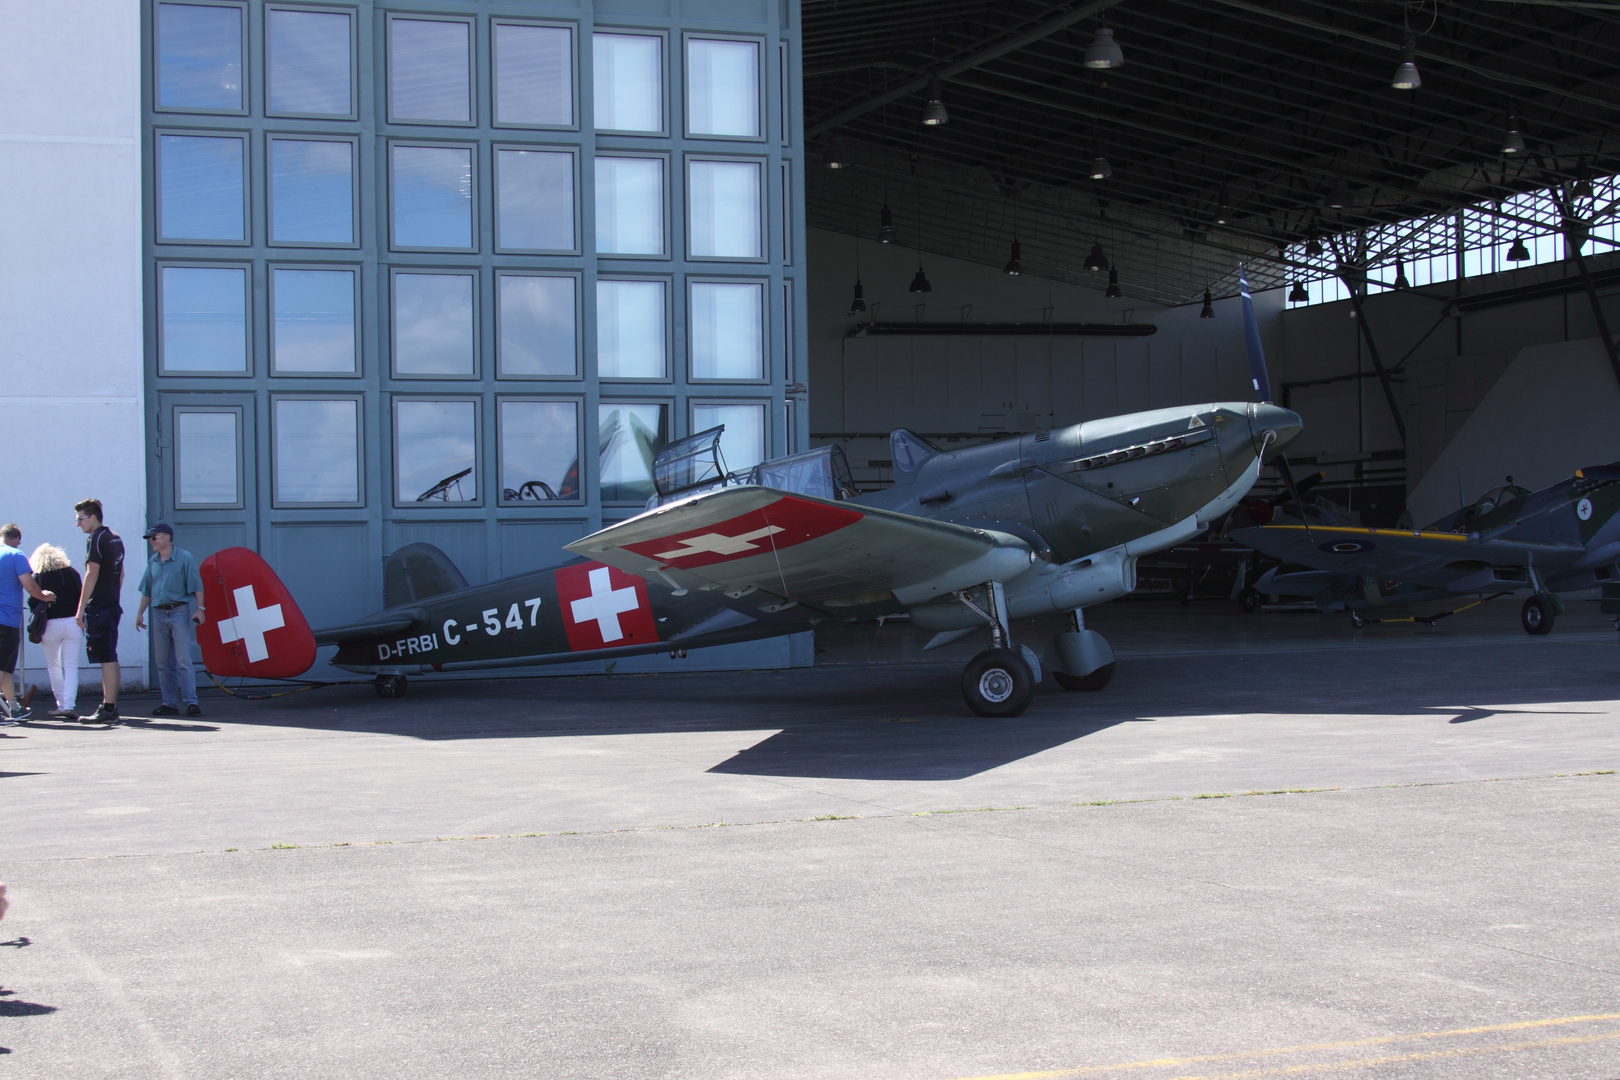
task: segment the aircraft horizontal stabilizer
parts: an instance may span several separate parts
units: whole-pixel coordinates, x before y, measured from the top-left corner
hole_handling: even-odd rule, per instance
[[[572,552],[643,577],[660,577],[679,588],[720,589],[737,596],[757,590],[794,602],[831,609],[856,607],[889,597],[906,606],[993,580],[1005,581],[1027,569],[1034,556],[1027,542],[1008,534],[751,485],[715,489],[659,508],[566,545]]]

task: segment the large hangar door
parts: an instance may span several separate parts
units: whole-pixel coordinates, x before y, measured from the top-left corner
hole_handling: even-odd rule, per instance
[[[887,432],[902,426],[950,447],[1122,413],[1211,400],[1243,395],[1242,357],[1223,358],[1215,346],[1192,351],[1179,342],[1155,346],[1151,338],[1105,338],[1070,335],[958,335],[934,333],[844,337],[836,388],[819,381],[813,391],[821,400],[837,391],[838,409],[817,410],[826,420],[811,434],[814,445],[836,442],[844,447],[858,483],[865,488],[893,480]]]

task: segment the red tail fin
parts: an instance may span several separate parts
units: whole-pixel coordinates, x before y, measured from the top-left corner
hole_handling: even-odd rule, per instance
[[[235,546],[208,556],[201,565],[207,619],[197,632],[206,670],[218,676],[250,676],[264,678],[293,678],[306,672],[314,662],[316,646],[310,627],[284,584],[256,552]]]

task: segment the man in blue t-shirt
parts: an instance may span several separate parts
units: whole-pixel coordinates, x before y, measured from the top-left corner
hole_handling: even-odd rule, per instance
[[[0,694],[3,698],[4,715],[0,717],[0,726],[9,726],[28,716],[28,711],[16,702],[14,675],[21,648],[23,599],[24,592],[47,603],[53,603],[56,598],[53,592],[41,589],[35,581],[29,561],[19,549],[22,535],[19,527],[12,522],[0,526]]]

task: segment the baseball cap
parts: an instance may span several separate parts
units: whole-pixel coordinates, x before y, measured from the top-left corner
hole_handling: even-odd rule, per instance
[[[174,535],[172,527],[165,523],[159,523],[150,527],[142,538],[148,540],[152,539],[154,535],[161,533],[166,534],[172,539]]]

